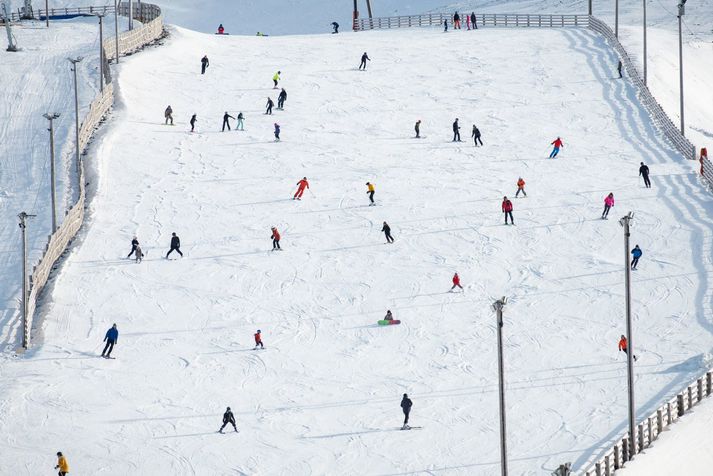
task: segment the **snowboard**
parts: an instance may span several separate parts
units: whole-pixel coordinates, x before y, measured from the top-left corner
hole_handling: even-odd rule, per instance
[[[410,426],[406,425],[406,426],[400,428],[400,430],[404,431],[407,430],[417,429],[421,429],[424,427],[420,426]]]
[[[401,323],[401,321],[399,320],[379,320],[377,323],[382,326],[393,325],[397,325]]]

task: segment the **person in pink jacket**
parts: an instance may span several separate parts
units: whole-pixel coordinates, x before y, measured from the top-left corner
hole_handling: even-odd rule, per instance
[[[604,200],[604,208],[601,219],[607,219],[609,211],[614,205],[614,198],[613,193],[610,193],[606,196]]]

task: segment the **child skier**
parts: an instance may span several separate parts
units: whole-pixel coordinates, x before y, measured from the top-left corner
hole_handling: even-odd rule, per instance
[[[605,197],[604,202],[604,209],[601,218],[603,219],[607,219],[609,211],[613,207],[615,202],[614,199],[613,193],[610,193]]]
[[[280,140],[280,126],[278,123],[274,123],[274,130],[275,142],[279,142]]]
[[[244,116],[242,112],[240,112],[237,117],[236,130],[237,131],[244,131]]]
[[[505,216],[505,223],[507,226],[508,222],[508,215],[510,218],[511,224],[514,225],[514,219],[512,213],[513,209],[513,205],[511,201],[506,197],[508,196],[504,196],[503,201],[501,207],[503,212]]]
[[[260,330],[256,330],[258,331],[254,334],[255,344],[255,349],[259,348],[258,347],[258,346],[262,349],[264,349],[264,346],[261,337],[261,332]]]
[[[525,187],[525,183],[524,178],[520,177],[517,182],[517,186],[516,199],[522,191],[524,197],[527,197],[527,195],[524,188]]]
[[[276,250],[281,250],[280,245],[279,243],[281,238],[279,233],[276,227],[271,227],[271,233],[272,231],[271,237],[273,245],[273,251]]]
[[[305,176],[304,178],[297,183],[298,188],[293,197],[293,200],[298,199],[296,200],[301,200],[301,198],[304,192],[305,188],[309,190],[309,184]]]
[[[134,251],[135,255],[135,262],[137,263],[141,263],[144,256],[144,254],[140,246],[139,247],[138,243]]]
[[[374,196],[375,192],[375,188],[374,185],[367,181],[366,185],[368,188],[367,195],[368,193],[370,202],[369,206],[371,206],[375,205]]]
[[[558,154],[561,147],[563,147],[563,143],[559,136],[550,144],[554,146],[549,158],[555,158]]]
[[[453,277],[452,279],[453,285],[451,289],[451,291],[457,287],[463,290],[463,288],[460,283],[460,279],[458,273],[456,272]]]
[[[638,244],[637,244],[633,250],[631,252],[633,258],[631,263],[631,267],[632,271],[637,269],[638,262],[643,253]]]
[[[279,83],[281,71],[279,71],[275,73],[272,79],[274,83],[274,85],[273,89],[277,89],[278,87],[278,81]]]

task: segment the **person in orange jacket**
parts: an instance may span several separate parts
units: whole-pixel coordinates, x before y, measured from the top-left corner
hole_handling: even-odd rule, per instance
[[[276,250],[281,250],[279,242],[280,242],[280,235],[276,227],[271,227],[271,231],[272,231],[271,237],[273,242],[273,251]]]
[[[57,455],[58,459],[57,464],[54,468],[59,470],[58,475],[61,476],[66,476],[69,472],[69,466],[67,461],[65,457],[62,453],[63,452],[57,452]]]
[[[628,343],[627,338],[623,335],[622,334],[618,345],[618,346],[620,353],[622,350],[626,354],[628,354]],[[633,358],[636,362],[637,358],[634,354]]]
[[[522,192],[525,198],[527,195],[524,188],[525,187],[525,183],[524,178],[520,177],[517,182],[517,187],[516,198],[518,197],[520,192]]]
[[[301,198],[304,192],[305,188],[309,189],[309,184],[305,176],[304,178],[297,183],[298,188],[296,192],[293,197],[293,200],[298,199],[296,200],[301,200]]]
[[[259,348],[257,347],[259,346],[260,348],[264,348],[264,346],[261,337],[261,332],[260,330],[256,330],[258,331],[254,334],[255,344],[255,349]]]
[[[455,288],[457,287],[463,290],[463,288],[460,283],[460,279],[458,273],[456,272],[453,277],[452,279],[453,285],[451,289],[451,291]]]

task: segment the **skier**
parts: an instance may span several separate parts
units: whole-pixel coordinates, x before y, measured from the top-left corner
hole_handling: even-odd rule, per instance
[[[282,110],[284,109],[284,104],[287,98],[287,94],[284,88],[283,87],[278,97],[277,109]]]
[[[631,269],[636,271],[639,260],[643,253],[638,244],[637,244],[631,252],[631,253],[633,257],[631,264]]]
[[[236,131],[244,131],[244,116],[242,112],[239,112],[238,117],[237,115]]]
[[[370,202],[369,206],[371,206],[375,205],[374,196],[375,192],[375,188],[374,185],[367,181],[366,185],[368,188],[367,195],[368,193]]]
[[[279,242],[280,242],[280,235],[276,227],[271,227],[272,235],[271,233],[271,238],[273,242],[273,251],[276,250],[281,250]]]
[[[338,34],[339,24],[336,22],[332,22],[332,24],[331,24],[333,28],[333,34]]]
[[[642,162],[641,161],[639,171],[639,175],[642,176],[645,184],[646,188],[651,188],[651,183],[649,179],[649,167]]]
[[[384,220],[383,225],[383,226],[381,231],[385,233],[385,238],[386,236],[387,243],[393,243],[394,239],[391,234],[391,229],[389,225]]]
[[[512,213],[513,209],[513,205],[511,201],[506,197],[508,196],[504,196],[503,201],[501,207],[503,212],[505,216],[505,223],[507,226],[508,222],[508,215],[510,218],[511,224],[514,225],[514,219]]]
[[[169,120],[170,120],[172,126],[173,124],[173,120],[172,113],[173,111],[170,105],[169,104],[165,111],[165,125],[167,125]]]
[[[623,77],[622,72],[622,68],[623,66],[621,61],[618,61],[617,70],[619,75],[619,79],[621,79]]]
[[[483,145],[481,138],[481,134],[479,130],[476,126],[477,125],[473,125],[472,134],[472,136],[474,140],[474,144],[477,148],[479,141],[481,146]]]
[[[309,190],[309,184],[305,176],[304,178],[297,183],[298,188],[293,197],[293,200],[298,199],[296,200],[301,200],[301,198],[304,192],[305,188]]]
[[[131,242],[132,248],[129,254],[127,255],[127,259],[131,257],[132,254],[134,254],[136,250],[139,245],[139,242],[136,236],[134,236]]]
[[[370,59],[367,54],[367,52],[364,52],[361,58],[361,64],[360,62],[359,70],[363,69],[366,70],[366,61],[370,61]]]
[[[451,289],[451,291],[457,287],[463,290],[463,288],[460,283],[460,279],[458,273],[456,272],[453,277],[452,279],[453,285]]]
[[[454,135],[453,138],[453,142],[457,142],[455,141],[461,142],[460,133],[459,134],[460,127],[458,123],[459,119],[457,118],[456,117],[455,121],[452,126],[453,131]]]
[[[460,21],[460,16],[457,11],[456,11],[453,17],[453,29],[459,29],[461,28]]]
[[[279,82],[280,78],[281,71],[277,71],[273,76],[272,79],[274,83],[274,85],[273,89],[277,89],[278,85],[278,80]]]
[[[195,124],[197,121],[197,114],[193,114],[190,120],[191,130],[191,132],[194,132]]]
[[[226,127],[226,125],[229,131],[231,130],[229,122],[229,119],[235,119],[233,116],[229,115],[227,111],[225,111],[223,118],[222,131],[224,131]]]
[[[549,158],[555,158],[558,154],[561,147],[563,147],[563,143],[559,136],[557,139],[550,144],[554,146]]]
[[[106,332],[104,340],[106,344],[102,352],[101,356],[105,358],[111,358],[110,355],[112,351],[114,346],[117,342],[119,333],[115,322],[112,327]]]
[[[628,341],[626,337],[627,336],[621,335],[620,341],[619,341],[618,346],[620,353],[621,351],[625,352],[628,356]],[[633,358],[635,362],[638,358],[634,355]]]
[[[447,32],[448,30],[448,20],[446,19],[444,19],[444,32]]]
[[[261,337],[261,332],[260,330],[256,330],[258,331],[254,334],[255,344],[255,349],[257,349],[259,345],[261,349],[264,349],[264,346]]]
[[[404,421],[403,425],[401,429],[404,430],[409,429],[408,423],[409,419],[409,415],[413,404],[406,393],[404,393],[400,405],[403,411],[404,415]]]
[[[66,457],[61,453],[63,452],[57,452],[57,454],[56,454],[58,458],[57,464],[54,468],[59,470],[58,475],[61,476],[66,476],[69,472],[69,466]]]
[[[392,313],[390,310],[387,310],[387,312],[384,318],[384,320],[390,321],[394,320]]]
[[[280,140],[280,126],[278,123],[274,123],[274,130],[275,142],[279,142]]]
[[[224,34],[224,28],[222,24],[220,24],[218,28],[218,34],[220,35]]]
[[[234,416],[229,406],[227,408],[223,416],[223,423],[220,429],[219,428],[219,433],[223,433],[223,429],[229,424],[231,424],[236,432],[238,432],[236,425]]]
[[[170,245],[170,249],[166,256],[166,260],[173,251],[176,251],[183,258],[183,254],[180,250],[180,240],[178,236],[173,231]]]
[[[202,64],[201,70],[201,74],[205,74],[205,72],[207,68],[209,65],[209,60],[206,54],[204,56],[201,60],[201,66]]]
[[[516,198],[518,197],[520,192],[522,192],[525,198],[527,195],[524,188],[525,187],[525,183],[524,178],[520,177],[517,182],[517,187]]]
[[[268,97],[267,100],[266,106],[266,110],[265,114],[267,115],[271,115],[272,113],[272,109],[274,105],[274,103],[271,98]]]
[[[135,251],[135,259],[136,263],[141,263],[144,256],[144,254],[140,246],[138,245],[137,244]]]
[[[474,12],[472,12],[470,16],[470,20],[472,25],[473,25],[473,29],[478,29],[477,25],[476,16]]]
[[[416,121],[415,126],[416,138],[420,138],[420,127],[421,121],[420,119]]]
[[[615,202],[614,198],[613,193],[610,193],[605,197],[604,202],[604,209],[601,218],[603,219],[607,219],[609,211],[613,207]]]
[[[466,20],[467,29],[469,32],[471,28],[470,25],[471,25],[470,16],[466,14],[465,16]]]

